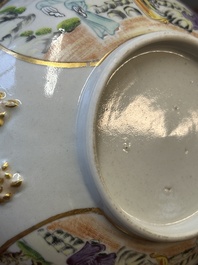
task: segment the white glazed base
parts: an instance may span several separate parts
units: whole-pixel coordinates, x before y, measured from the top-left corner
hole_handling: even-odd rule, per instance
[[[171,224],[189,217],[198,210],[197,175],[198,170],[197,157],[198,150],[197,131],[197,92],[198,77],[197,73],[198,63],[186,56],[169,52],[153,52],[137,56],[121,66],[110,79],[100,101],[98,111],[96,141],[96,149],[99,167],[100,175],[113,199],[122,209],[130,215],[149,223],[160,224]]]
[[[99,68],[95,71],[86,85],[82,99],[79,117],[87,119],[80,122],[79,129],[85,121],[86,130],[81,139],[85,143],[80,154],[81,161],[83,156],[83,170],[85,174],[89,174],[95,183],[103,201],[106,213],[124,230],[130,233],[136,233],[154,240],[179,240],[188,238],[197,234],[197,196],[197,190],[198,182],[196,177],[197,167],[197,130],[196,126],[197,116],[197,86],[198,82],[197,73],[197,44],[196,40],[172,33],[162,33],[147,34],[128,42],[119,48],[107,58]],[[87,103],[88,92],[90,103]],[[97,75],[97,80],[94,85],[94,81]],[[91,88],[93,94],[90,95]],[[86,96],[86,106],[84,101]]]

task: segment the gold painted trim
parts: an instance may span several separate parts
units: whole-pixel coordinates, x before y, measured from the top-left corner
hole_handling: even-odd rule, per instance
[[[149,17],[155,20],[157,20],[167,24],[168,22],[169,21],[165,18],[156,13],[152,6],[150,4],[147,0],[135,0],[136,5]]]
[[[103,61],[103,57],[101,60],[93,62],[60,62],[50,61],[39,59],[35,59],[37,58],[27,56],[22,54],[20,54],[9,49],[0,44],[0,50],[1,50],[10,55],[20,60],[33,64],[41,65],[46,66],[56,67],[61,68],[76,68],[87,67],[91,67],[98,66],[101,61]],[[104,57],[106,58],[106,54]]]
[[[124,44],[124,42],[128,41],[134,38],[145,34],[145,32],[141,33],[138,33],[125,40],[125,41],[117,45],[111,50],[105,54],[102,58],[96,61],[90,62],[61,62],[49,61],[38,59],[24,55],[20,54],[9,49],[0,44],[0,50],[1,50],[10,55],[20,60],[33,64],[55,67],[60,68],[74,68],[91,67],[95,67],[100,65],[106,58],[109,54],[110,54],[120,46]]]
[[[74,68],[91,67],[95,67],[101,64],[104,59],[112,52],[117,48],[125,42],[123,42],[118,45],[117,45],[110,51],[105,54],[102,58],[95,61],[85,62],[61,62],[51,61],[39,59],[25,55],[21,54],[7,48],[1,44],[0,45],[0,50],[16,58],[17,59],[33,64],[47,66],[55,67],[60,68]],[[0,4],[0,8],[8,2],[9,2],[9,0],[5,0]],[[138,34],[132,37],[124,41],[126,41],[133,38],[143,34]]]
[[[100,59],[96,61],[84,62],[62,62],[50,61],[39,59],[25,55],[16,52],[7,48],[1,44],[0,45],[0,50],[1,50],[10,55],[20,60],[33,64],[61,68],[74,68],[91,67],[95,67],[100,65],[107,56],[126,41],[127,41],[141,35],[145,34],[146,32],[143,33],[135,34],[118,45],[115,46],[112,50],[107,53]],[[168,23],[168,20],[165,18],[156,13],[154,9],[147,0],[134,0],[136,4],[147,16],[148,17],[152,19],[157,20],[166,24]],[[2,4],[0,4],[0,8],[9,1],[10,0],[4,0]]]
[[[29,228],[24,231],[13,237],[2,245],[0,248],[0,255],[4,252],[13,244],[18,240],[26,236],[27,235],[43,226],[48,224],[54,221],[58,220],[62,218],[76,215],[81,214],[90,213],[94,213],[105,216],[106,217],[102,210],[101,210],[98,208],[81,208],[83,209],[78,209],[69,211],[64,213],[59,214],[49,218]]]
[[[33,64],[41,65],[46,66],[56,67],[61,68],[74,68],[91,67],[95,67],[99,65],[112,51],[111,51],[106,54],[100,59],[96,61],[88,62],[62,62],[50,61],[39,59],[25,55],[15,52],[14,51],[7,48],[1,44],[0,45],[0,50],[1,50],[10,55],[20,60]],[[5,0],[1,3],[0,4],[0,8],[4,6],[5,4],[9,2],[9,0]]]

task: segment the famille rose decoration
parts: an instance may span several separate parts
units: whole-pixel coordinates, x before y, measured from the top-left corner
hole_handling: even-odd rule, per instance
[[[149,264],[153,265],[184,264],[196,264],[198,254],[197,247],[197,243],[195,239],[185,242],[179,243],[165,244],[163,251],[160,247],[159,243],[146,242],[139,238],[134,237],[133,240],[128,236],[114,227],[105,217],[102,211],[96,208],[88,209],[77,209],[49,219],[22,233],[15,238],[15,242],[11,240],[2,246],[3,253],[0,256],[1,264],[79,264],[116,264],[120,265],[125,264]],[[163,255],[164,250],[169,256]]]
[[[179,1],[171,0],[0,0],[0,176],[0,265],[158,265],[194,265],[198,264],[197,177],[198,129],[197,125],[198,115],[197,101],[198,77],[197,73],[198,65],[198,17],[192,10]]]
[[[90,0],[82,1],[62,0],[24,1],[3,1],[0,13],[1,32],[0,35],[0,43],[5,51],[10,51],[14,56],[30,62],[50,65],[54,62],[58,66],[67,67],[65,63],[69,63],[68,67],[93,66],[98,64],[107,54],[126,41],[136,36],[154,31],[167,30],[187,31],[196,36],[197,34],[198,23],[196,15],[186,7],[179,2],[175,1],[134,0],[88,1]]]

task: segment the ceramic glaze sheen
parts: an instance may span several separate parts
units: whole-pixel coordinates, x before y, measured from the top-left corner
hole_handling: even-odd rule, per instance
[[[106,188],[117,205],[128,215],[149,223],[168,224],[178,222],[194,214],[198,209],[198,195],[197,191],[198,181],[197,177],[198,167],[197,159],[198,149],[198,129],[197,125],[198,119],[197,97],[198,93],[198,77],[197,73],[198,61],[187,54],[179,54],[172,51],[153,51],[138,55],[129,60],[113,73],[107,84],[99,103],[97,116],[96,145],[99,173]]]
[[[165,179],[165,164],[156,161],[155,171],[152,166],[163,150],[168,157],[168,144],[157,151],[153,151],[154,144],[161,140],[168,141],[168,131],[164,136],[160,135],[160,118],[167,113],[171,104],[171,114],[181,118],[179,125],[183,116],[186,123],[183,102],[185,96],[190,105],[195,106],[196,92],[187,93],[186,86],[181,88],[183,95],[181,104],[176,100],[179,95],[175,92],[172,105],[168,99],[167,83],[161,86],[160,78],[164,83],[163,76],[158,78],[150,73],[157,85],[149,90],[149,82],[134,79],[136,68],[126,70],[126,78],[122,77],[121,71],[137,60],[127,61],[135,55],[156,48],[172,47],[176,50],[189,51],[197,57],[198,51],[198,19],[194,12],[177,0],[48,0],[0,0],[0,143],[1,147],[0,158],[0,264],[40,264],[77,265],[88,264],[113,265],[134,264],[195,265],[198,261],[198,249],[197,238],[198,234],[197,221],[198,214],[184,222],[170,226],[156,225],[133,219],[129,220],[124,212],[119,212],[119,205],[124,207],[128,215],[133,214],[126,208],[138,197],[150,195],[160,196],[166,207],[166,200],[175,202],[171,196],[178,193],[172,179]],[[119,159],[114,169],[124,173],[118,175],[118,196],[110,196],[100,179],[96,167],[94,144],[96,108],[100,102],[101,94],[111,75],[120,66],[115,75],[119,77],[124,90],[113,90],[121,98],[123,91],[123,98],[119,103],[127,106],[135,102],[135,93],[124,85],[124,80],[134,82],[133,87],[141,81],[144,89],[139,94],[141,99],[147,98],[148,102],[139,102],[151,120],[153,134],[145,133],[140,122],[146,114],[132,123],[142,128],[140,132],[136,130],[137,136],[133,138],[131,124],[128,132],[116,133],[112,138],[117,137],[115,153],[110,144],[107,155],[123,156],[118,167]],[[194,121],[186,136],[189,141],[174,155],[183,154],[181,164],[188,159],[188,165],[192,160],[192,170],[196,171],[196,160],[193,152],[197,154],[192,137],[196,139],[195,112],[192,106],[190,122]],[[184,177],[192,180],[183,182],[188,189],[193,204],[196,198],[194,184],[196,180],[184,170]],[[144,216],[153,220],[159,207],[152,198],[147,202],[152,211]],[[193,70],[192,60],[173,58],[174,65],[169,78],[175,77],[174,69],[186,60]],[[196,78],[185,81],[188,89],[195,86]],[[137,193],[139,182],[135,185],[135,175],[143,178],[141,188]],[[142,198],[134,210],[134,216],[141,219],[139,208]],[[162,186],[156,180],[157,170],[163,173],[158,177],[165,181]],[[179,174],[172,174],[171,167],[166,173],[180,181]],[[110,184],[103,177],[103,181],[111,192],[115,181]],[[178,79],[184,78],[183,67],[179,67]],[[193,208],[189,209],[184,217],[196,211],[196,204]],[[149,161],[144,148],[150,156],[150,173],[147,165]],[[156,76],[159,76],[159,66],[155,66]],[[152,242],[144,239],[159,240],[164,242]],[[145,179],[144,171],[148,171],[149,177]],[[160,73],[166,74],[164,65]],[[183,136],[179,136],[178,141],[183,142]],[[125,111],[121,107],[117,108],[121,113]],[[139,148],[142,139],[144,147]],[[166,165],[171,165],[171,161],[166,161]],[[148,192],[144,191],[147,182]],[[191,205],[189,200],[184,206]],[[135,186],[131,190],[130,182]],[[155,53],[152,61],[156,62]],[[169,101],[167,107],[162,105]],[[134,173],[131,180],[130,171]],[[120,230],[124,229],[130,236]],[[169,125],[164,121],[166,129]],[[137,166],[133,164],[136,158]],[[134,237],[133,232],[139,235]]]

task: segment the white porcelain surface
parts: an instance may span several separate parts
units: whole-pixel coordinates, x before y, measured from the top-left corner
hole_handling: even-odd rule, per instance
[[[0,265],[17,263],[21,265],[38,264],[62,264],[75,265],[74,259],[80,255],[81,265],[86,259],[90,264],[111,265],[123,265],[126,261],[132,264],[138,259],[145,264],[179,264],[186,261],[190,265],[197,264],[198,256],[197,238],[192,238],[184,242],[168,243],[152,242],[131,233],[135,231],[139,234],[154,239],[159,239],[158,236],[145,233],[131,227],[126,218],[116,212],[113,202],[118,202],[109,197],[99,179],[95,161],[93,158],[96,153],[92,144],[94,135],[93,131],[94,119],[103,85],[109,77],[109,72],[119,65],[121,56],[131,56],[131,52],[144,45],[157,35],[144,35],[153,32],[162,32],[159,37],[176,36],[181,33],[175,49],[180,48],[185,50],[187,46],[181,43],[195,41],[195,47],[190,52],[197,51],[198,24],[196,14],[176,0],[163,1],[143,0],[117,0],[110,2],[102,0],[87,0],[83,1],[73,0],[0,0],[0,150]],[[130,142],[125,138],[120,150],[122,155],[128,156],[132,146]],[[187,148],[182,154],[187,158],[191,158],[196,167],[193,153]],[[187,95],[185,90],[181,91],[196,105],[196,93]],[[180,110],[176,103],[172,111],[177,115]],[[103,165],[108,165],[106,159],[113,157],[108,152]],[[130,236],[118,229],[117,225],[131,234]],[[124,164],[116,168],[125,173]],[[187,235],[194,234],[194,226]],[[106,155],[106,145],[101,148]],[[190,83],[189,87],[196,87],[195,83]],[[114,192],[114,187],[110,182],[110,187]],[[169,190],[170,186],[162,186]],[[195,120],[193,124],[196,132]],[[159,106],[163,103],[160,99]]]
[[[78,99],[83,85],[93,68],[73,69],[66,70],[58,68],[48,67],[31,64],[18,60],[7,54],[1,51],[0,56],[4,60],[3,77],[1,82],[1,86],[7,94],[7,98],[15,98],[20,99],[21,103],[17,110],[12,110],[4,125],[0,131],[0,141],[2,153],[1,162],[8,161],[12,169],[20,173],[24,180],[23,185],[10,202],[1,206],[0,231],[0,245],[20,232],[53,215],[76,208],[95,206],[91,199],[88,190],[81,175],[77,161],[75,138],[75,130]],[[79,80],[71,79],[73,74],[78,75]]]
[[[107,214],[116,219],[121,228],[130,232],[134,232],[152,239],[165,240],[180,240],[197,235],[198,231],[196,223],[198,218],[197,191],[197,125],[197,58],[197,40],[173,33],[153,33],[128,42],[111,54],[91,76],[85,87],[79,112],[79,147],[83,145],[80,155],[84,172],[93,179],[102,197]]]

